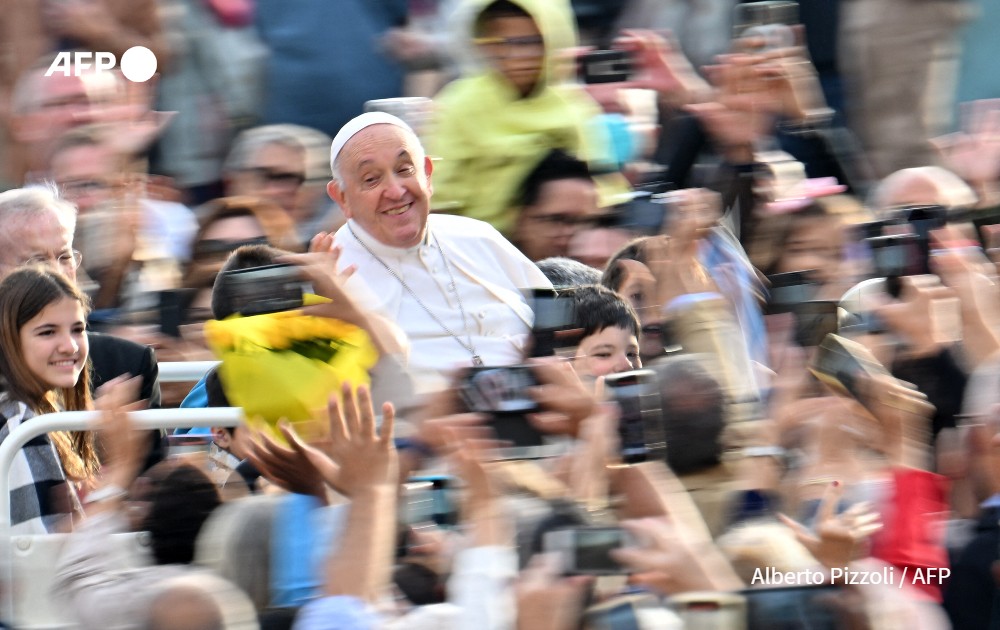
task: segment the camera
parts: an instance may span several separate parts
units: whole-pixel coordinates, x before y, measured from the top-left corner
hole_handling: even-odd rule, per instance
[[[633,69],[633,59],[628,51],[611,49],[613,50],[597,50],[584,53],[578,57],[580,80],[586,84],[597,84],[621,82],[628,81],[631,77]]]
[[[553,530],[545,533],[543,547],[545,553],[553,553],[558,555],[563,574],[568,575],[584,574],[589,575],[611,575],[628,573],[625,569],[611,557],[611,551],[631,545],[631,536],[620,527],[577,527]]]
[[[429,475],[425,476],[410,477],[402,487],[400,513],[403,524],[410,526],[433,523],[439,526],[448,526],[457,524],[458,518],[457,504],[454,497],[455,490],[453,478],[442,475]]]
[[[539,411],[537,403],[528,395],[528,389],[539,384],[530,365],[470,368],[465,375],[459,388],[459,393],[469,411],[489,416],[489,423],[499,440],[510,442],[516,447],[542,446],[542,434],[536,430],[525,415]]]
[[[892,377],[889,372],[863,345],[835,334],[829,334],[818,347],[809,368],[818,379],[840,393],[854,398],[864,405],[867,401],[861,383],[880,377]]]
[[[619,432],[622,459],[626,464],[647,461],[664,461],[666,454],[666,440],[662,414],[660,393],[655,371],[644,369],[605,376],[605,386],[612,400],[617,403],[620,409]]]
[[[761,52],[794,46],[796,39],[791,26],[799,22],[799,7],[798,2],[787,0],[765,0],[757,2],[746,2],[735,5],[733,17],[734,38],[760,38],[764,44],[759,50]]]
[[[577,346],[582,331],[574,331],[576,316],[575,302],[572,297],[560,296],[554,289],[533,289],[529,292],[525,292],[525,297],[534,314],[534,321],[532,331],[531,356],[536,357],[551,356],[559,349]]]
[[[770,286],[766,315],[794,312],[796,306],[804,302],[810,301],[818,290],[818,285],[814,279],[815,270],[804,270],[800,271],[773,274],[766,277]]]
[[[220,289],[235,311],[244,316],[250,316],[297,309],[302,307],[304,294],[314,292],[311,284],[304,280],[298,267],[290,264],[277,264],[252,268],[223,272]]]

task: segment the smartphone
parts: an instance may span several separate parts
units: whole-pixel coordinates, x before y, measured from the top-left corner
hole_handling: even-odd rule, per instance
[[[656,628],[675,627],[671,625],[664,625],[663,616],[666,612],[657,597],[647,592],[619,595],[591,606],[584,612],[583,627],[587,630],[642,630],[642,628]]]
[[[626,569],[613,559],[610,552],[631,545],[631,540],[626,531],[619,527],[577,527],[550,531],[545,533],[543,543],[544,552],[558,554],[563,575],[613,575],[627,573]]]
[[[485,415],[489,418],[488,422],[499,440],[512,443],[516,447],[540,446],[543,442],[543,436],[530,422],[525,415],[539,411],[537,403],[528,395],[528,389],[539,384],[530,365],[470,368],[462,380],[459,392],[469,411]]]
[[[694,630],[746,630],[747,606],[746,598],[739,593],[707,592],[685,593],[669,597],[667,604],[684,622],[684,628]],[[791,628],[800,628],[794,624]]]
[[[799,346],[805,348],[818,346],[828,334],[838,332],[839,316],[839,307],[836,301],[806,301],[795,306],[794,313],[796,322],[795,327],[794,339]]]
[[[586,84],[597,84],[623,82],[630,80],[633,70],[633,61],[629,51],[612,49],[613,50],[596,50],[583,53],[578,58],[579,76],[581,81]]]
[[[774,274],[766,276],[770,287],[766,314],[778,314],[794,312],[797,305],[811,300],[817,291],[819,285],[814,279],[815,270],[798,271]]]
[[[302,277],[299,267],[289,264],[275,264],[264,266],[224,272],[220,290],[224,291],[236,311],[245,316],[250,316],[296,309],[302,307],[304,294],[314,292],[311,284]]]
[[[458,505],[455,499],[456,486],[453,478],[445,475],[412,476],[402,485],[400,513],[402,523],[410,527],[430,523],[440,526],[452,526],[458,523]]]
[[[801,628],[809,630],[845,630],[850,627],[841,611],[845,608],[839,602],[844,592],[841,587],[836,585],[811,585],[774,588],[756,588],[746,589],[740,592],[746,599],[746,630],[770,630],[774,628]]]
[[[582,330],[574,332],[576,317],[575,301],[569,296],[565,296],[552,289],[533,289],[524,296],[534,312],[534,321],[532,329],[531,357],[553,356],[559,349],[578,346]]]
[[[756,2],[746,2],[735,5],[733,11],[733,39],[756,38],[761,40],[762,46],[755,50],[762,52],[791,47],[796,44],[795,32],[791,27],[799,23],[799,2],[787,0],[765,0]]]
[[[605,387],[611,399],[618,404],[620,410],[619,433],[622,460],[626,463],[634,463],[646,461],[665,461],[666,451],[666,440],[660,393],[656,375],[653,370],[642,369],[605,376]]]
[[[886,278],[885,287],[886,293],[897,299],[902,291],[901,277],[926,273],[927,261],[927,252],[920,239],[916,234],[909,233],[883,236],[866,239],[866,243],[871,251],[874,268],[876,275]]]
[[[821,381],[840,393],[854,398],[863,405],[867,403],[866,395],[862,388],[862,383],[880,377],[891,377],[890,373],[871,353],[865,346],[835,334],[829,334],[818,347],[809,366],[810,371]]]

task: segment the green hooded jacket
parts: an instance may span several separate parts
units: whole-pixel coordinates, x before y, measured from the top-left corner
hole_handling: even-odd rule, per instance
[[[533,17],[545,43],[544,69],[534,91],[523,98],[503,76],[486,66],[477,72],[448,84],[435,99],[434,122],[427,140],[429,155],[438,159],[433,175],[435,209],[460,214],[488,222],[504,234],[511,234],[517,215],[516,200],[525,177],[550,150],[561,148],[593,165],[607,161],[609,145],[596,118],[602,111],[580,86],[566,81],[572,68],[562,52],[577,45],[575,24],[569,0],[511,0]],[[469,0],[470,27],[491,0]]]

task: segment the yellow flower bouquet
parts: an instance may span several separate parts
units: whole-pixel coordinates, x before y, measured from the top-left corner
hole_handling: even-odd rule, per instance
[[[314,437],[326,431],[326,405],[331,392],[339,394],[342,382],[348,381],[356,386],[369,383],[369,370],[378,361],[378,353],[365,331],[353,325],[331,319],[306,315],[299,311],[286,311],[246,317],[234,315],[224,320],[206,322],[205,333],[209,346],[221,361],[219,373],[224,390],[231,404],[242,407],[249,421],[262,423],[272,429],[279,420],[288,420],[304,438]]]

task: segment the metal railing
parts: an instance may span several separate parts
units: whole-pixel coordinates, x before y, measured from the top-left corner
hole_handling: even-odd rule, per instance
[[[33,438],[55,431],[95,430],[101,417],[100,411],[78,411],[47,414],[33,418],[15,428],[0,444],[0,562],[2,566],[4,586],[0,609],[0,619],[11,621],[15,612],[12,566],[10,495],[10,469],[17,452]],[[228,407],[224,408],[179,409],[164,409],[130,412],[129,416],[136,429],[169,429],[189,427],[237,426],[243,423],[243,413],[241,408]]]
[[[212,368],[219,364],[219,361],[189,361],[185,362],[162,362],[158,364],[159,378],[160,382],[181,382],[198,381]]]

